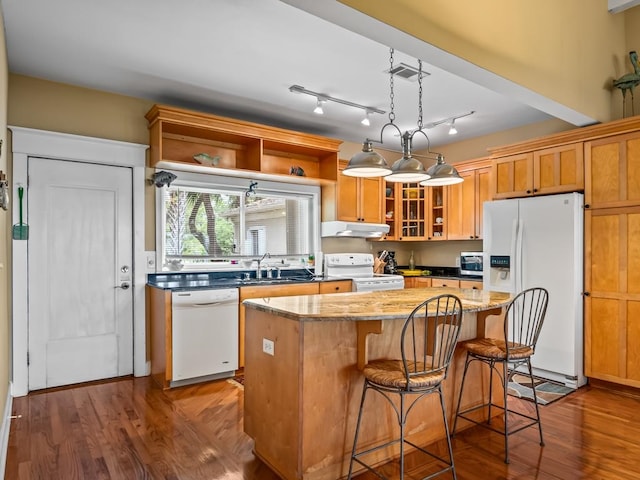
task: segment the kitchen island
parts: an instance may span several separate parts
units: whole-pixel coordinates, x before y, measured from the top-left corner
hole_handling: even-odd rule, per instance
[[[363,380],[361,369],[368,359],[399,358],[399,338],[403,322],[415,306],[432,296],[449,292],[460,297],[464,312],[460,341],[484,336],[488,329],[500,328],[498,321],[492,322],[491,315],[499,315],[510,299],[508,294],[468,289],[444,288],[417,289],[294,296],[246,300],[244,430],[255,442],[254,453],[284,479],[336,480],[347,475]],[[371,444],[396,435],[398,426],[394,411],[373,394],[366,402],[359,445]],[[444,437],[437,402],[437,396],[429,396],[421,401],[412,412],[407,429],[414,441],[426,445]],[[458,348],[454,356],[447,380],[443,383],[448,417],[453,417],[464,364],[464,349]],[[474,384],[473,388],[465,388],[463,407],[481,403],[482,395],[488,387],[488,375],[481,375],[479,370],[470,374]],[[387,461],[397,454],[391,449],[378,451],[380,463]]]

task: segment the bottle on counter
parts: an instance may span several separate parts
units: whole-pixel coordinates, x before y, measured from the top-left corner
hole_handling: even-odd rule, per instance
[[[409,261],[409,269],[414,271],[415,267],[414,252],[412,251],[411,250]]]

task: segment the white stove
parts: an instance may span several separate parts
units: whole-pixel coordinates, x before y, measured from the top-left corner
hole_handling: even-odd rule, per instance
[[[337,254],[327,254],[324,256],[325,268],[325,276],[332,279],[351,279],[353,284],[353,291],[372,291],[404,289],[404,279],[401,275],[379,274],[374,274],[374,258],[372,254],[356,253],[339,253]]]

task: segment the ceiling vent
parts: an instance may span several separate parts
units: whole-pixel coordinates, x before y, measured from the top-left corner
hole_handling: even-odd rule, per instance
[[[407,80],[412,82],[417,81],[419,73],[418,69],[412,66],[403,63],[399,63],[391,69],[384,70],[384,73],[391,73],[393,76]],[[430,73],[423,70],[422,73],[422,78],[430,75]]]

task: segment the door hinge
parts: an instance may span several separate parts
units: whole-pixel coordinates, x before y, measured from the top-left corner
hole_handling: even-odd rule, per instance
[[[30,364],[30,356],[28,351],[27,353],[27,366],[31,365]]]

